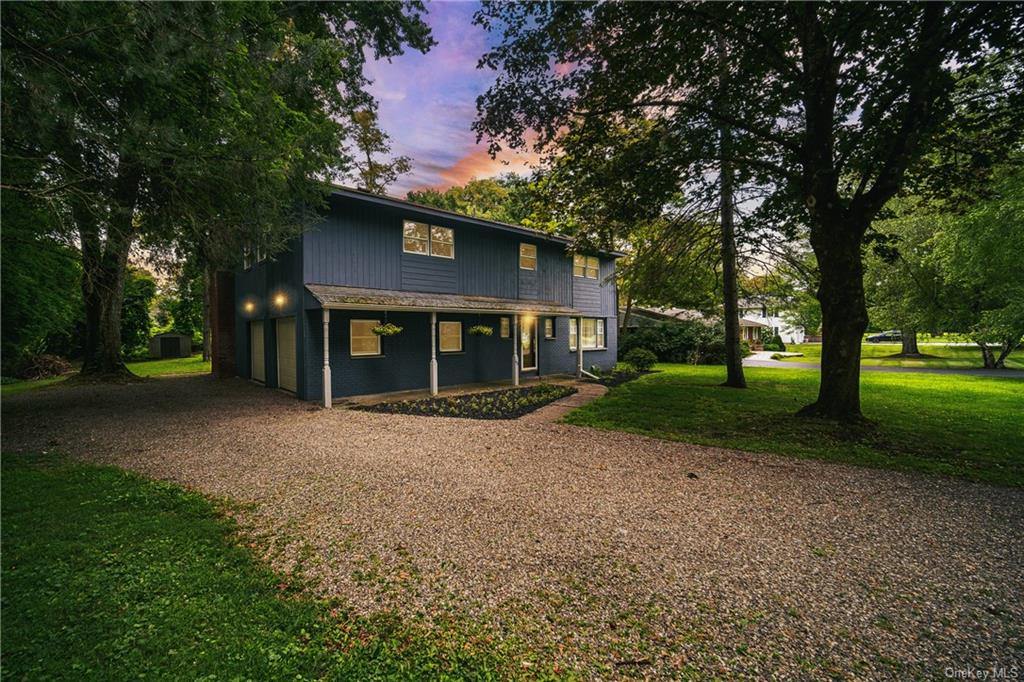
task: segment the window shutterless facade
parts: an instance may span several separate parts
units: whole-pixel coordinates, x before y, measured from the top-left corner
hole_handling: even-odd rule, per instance
[[[536,245],[521,243],[519,247],[519,269],[537,271],[537,249]]]
[[[455,321],[442,321],[438,323],[439,325],[439,350],[442,352],[461,352],[463,349],[462,336],[462,323]]]
[[[577,277],[582,277],[590,279],[597,279],[599,274],[599,258],[592,256],[586,256],[576,253],[573,257],[573,275]]]
[[[403,252],[408,253],[454,259],[455,255],[454,246],[454,229],[445,227],[434,226],[419,222],[406,220],[403,224]]]
[[[583,350],[597,350],[606,348],[605,337],[605,320],[600,318],[583,318],[582,323],[582,346]],[[576,350],[578,340],[580,336],[577,332],[577,318],[570,318],[569,341],[570,350]]]
[[[547,339],[551,339],[555,338],[554,322],[554,318],[544,318],[544,337]]]
[[[350,323],[350,356],[372,356],[381,355],[381,337],[373,333],[373,328],[379,325],[379,320],[360,320],[352,319]]]
[[[510,318],[506,317],[500,317],[500,338],[510,338]]]

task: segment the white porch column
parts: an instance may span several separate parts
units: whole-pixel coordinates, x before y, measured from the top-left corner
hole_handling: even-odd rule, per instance
[[[520,382],[519,369],[519,351],[519,315],[513,315],[512,345],[513,353],[512,361],[513,363],[513,386],[519,386]]]
[[[322,310],[323,338],[323,404],[325,408],[332,408],[332,403],[331,369],[329,359],[329,329],[330,313],[329,309],[325,308]]]
[[[431,330],[430,339],[430,389],[431,395],[438,395],[438,368],[436,354],[436,347],[437,319],[436,312],[431,312],[430,317]]]
[[[583,366],[582,332],[582,317],[578,317],[576,320],[576,335],[577,347],[576,351],[577,357],[576,375],[577,381],[582,380]]]

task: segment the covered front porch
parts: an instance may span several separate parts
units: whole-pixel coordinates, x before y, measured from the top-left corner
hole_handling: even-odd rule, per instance
[[[542,375],[583,373],[582,350],[569,351],[569,318],[580,319],[577,311],[556,302],[394,291],[310,284],[306,287],[316,305],[306,311],[309,334],[306,355],[307,398],[313,399],[316,388],[320,388],[320,403],[329,408],[336,400],[358,396],[415,392],[436,396],[443,389],[471,386],[517,385]],[[402,330],[390,336],[386,332],[396,328]],[[319,364],[319,376],[315,375],[314,364]]]

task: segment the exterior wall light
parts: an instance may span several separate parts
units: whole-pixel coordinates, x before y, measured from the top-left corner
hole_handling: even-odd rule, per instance
[[[273,301],[275,306],[279,308],[283,308],[287,302],[287,298],[284,293],[277,293],[274,297]]]
[[[255,312],[256,306],[253,301],[249,300],[243,304],[243,308],[246,313],[251,314]]]

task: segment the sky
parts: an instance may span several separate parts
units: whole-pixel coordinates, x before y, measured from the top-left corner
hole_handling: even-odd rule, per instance
[[[490,159],[484,141],[477,145],[475,132],[470,127],[476,116],[476,97],[484,92],[494,80],[494,71],[476,69],[476,64],[487,48],[489,38],[485,30],[472,24],[472,17],[479,5],[475,2],[434,2],[427,3],[427,19],[437,44],[426,54],[412,51],[391,60],[370,61],[364,71],[373,82],[370,91],[379,101],[380,126],[391,138],[393,155],[405,155],[412,159],[412,170],[389,187],[388,194],[403,197],[408,190],[430,187],[442,189],[476,178],[490,177],[507,171],[523,171],[538,160],[536,154],[504,152],[495,160]]]

